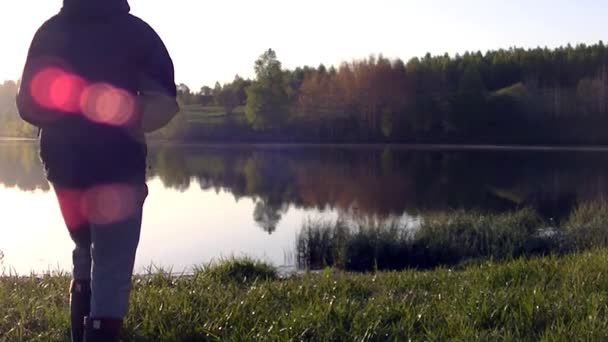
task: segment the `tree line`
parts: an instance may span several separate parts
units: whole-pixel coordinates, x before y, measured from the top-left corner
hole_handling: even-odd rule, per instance
[[[180,133],[179,138],[195,140],[232,140],[343,142],[417,142],[591,144],[608,142],[608,137],[602,128],[608,121],[608,50],[602,41],[596,44],[533,49],[513,48],[485,52],[468,52],[461,55],[424,56],[407,61],[387,59],[381,55],[341,64],[337,67],[303,67],[292,70],[283,69],[275,51],[267,50],[255,63],[256,79],[245,80],[237,76],[233,83],[204,88],[198,93],[180,92],[181,102],[205,104],[211,99],[229,113],[238,106],[245,106],[246,122],[225,121],[219,124],[191,125]]]
[[[37,129],[22,121],[18,115],[16,105],[15,99],[19,86],[17,82],[9,81],[11,80],[0,83],[0,137],[25,137],[30,138],[35,137],[37,133]]]
[[[264,52],[254,64],[255,78],[251,80],[236,76],[232,82],[203,87],[195,92],[182,83],[178,87],[179,101],[185,109],[169,127],[152,136],[171,140],[246,142],[250,141],[279,142],[400,142],[552,144],[608,144],[608,135],[604,134],[603,126],[608,124],[608,50],[602,41],[595,44],[532,49],[514,48],[484,52],[467,52],[463,54],[416,57],[406,62],[399,59],[391,60],[380,55],[343,63],[338,66],[299,67],[293,70],[284,69],[276,53],[271,49]],[[220,108],[224,115],[211,118],[189,115],[188,110],[197,106]],[[16,92],[15,82],[6,82],[0,89],[0,94]],[[1,114],[15,110],[0,99],[0,119],[13,116]],[[18,129],[3,124],[4,132]]]

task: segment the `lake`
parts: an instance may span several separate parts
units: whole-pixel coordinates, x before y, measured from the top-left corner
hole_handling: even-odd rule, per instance
[[[304,223],[311,221],[355,220],[360,218],[389,219],[415,223],[423,213],[462,209],[498,213],[529,207],[536,209],[546,220],[560,222],[579,203],[603,198],[608,191],[608,152],[602,149],[561,149],[429,148],[401,146],[379,146],[189,145],[185,146],[150,144],[148,165],[150,194],[145,205],[142,235],[136,263],[136,272],[144,272],[149,265],[161,266],[179,272],[191,270],[192,266],[231,256],[252,256],[286,268],[294,267],[296,238]],[[0,249],[4,254],[4,266],[20,274],[53,270],[69,270],[72,245],[59,212],[54,194],[45,179],[38,156],[37,142],[0,141],[0,203],[2,207]]]

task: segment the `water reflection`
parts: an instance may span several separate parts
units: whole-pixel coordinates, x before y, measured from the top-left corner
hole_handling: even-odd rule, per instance
[[[24,191],[31,191],[38,190],[49,191],[50,187],[44,176],[43,170],[38,155],[37,145],[31,142],[0,142],[0,184],[8,188],[17,188]]]
[[[264,201],[257,201],[255,207],[253,215],[254,220],[259,227],[270,234],[272,234],[276,229],[278,224],[281,220],[283,215],[288,211],[288,206],[284,204],[273,205],[272,203],[268,203]]]
[[[604,171],[608,165],[608,154],[599,152],[453,151],[412,150],[403,148],[351,147],[172,147],[158,147],[150,149],[151,176],[159,176],[166,186],[182,190],[188,188],[192,179],[196,179],[203,187],[229,191],[237,198],[245,197],[254,198],[260,202],[256,217],[266,219],[266,229],[280,215],[281,209],[286,206],[319,210],[330,208],[345,212],[352,209],[361,216],[377,215],[386,217],[405,213],[416,215],[422,212],[458,209],[478,209],[483,211],[500,212],[526,207],[533,207],[544,217],[558,220],[566,216],[577,203],[599,198],[608,191],[608,180]]]
[[[608,165],[608,154],[603,152],[419,150],[396,147],[237,146],[172,146],[152,144],[148,158],[150,193],[145,209],[143,233],[137,264],[140,270],[151,263],[173,266],[176,271],[223,256],[244,254],[268,260],[278,265],[298,263],[311,267],[333,262],[355,269],[367,269],[384,265],[390,269],[404,266],[427,267],[451,263],[481,255],[501,257],[525,254],[547,241],[538,239],[538,228],[560,227],[562,235],[585,246],[608,241],[602,221],[596,219],[608,206],[603,204],[608,188],[605,170]],[[35,142],[0,142],[0,200],[6,209],[1,219],[4,231],[0,232],[0,248],[6,255],[6,263],[23,273],[56,265],[68,270],[71,245],[53,195],[44,177]],[[521,216],[523,221],[512,224],[513,216],[494,216],[504,213],[522,212],[521,208],[532,208],[533,216]],[[330,224],[310,230],[302,229],[311,217]],[[368,228],[407,227],[395,238],[387,231]],[[467,214],[471,212],[490,215],[484,223]],[[429,218],[443,218],[442,224],[430,225]],[[462,213],[461,224],[453,220],[457,212]],[[310,239],[295,240],[305,232]],[[378,250],[390,251],[387,259]],[[589,236],[598,237],[598,241],[588,241]],[[399,222],[387,226],[381,222]]]
[[[453,151],[417,150],[395,147],[298,147],[276,146],[268,147],[218,146],[168,146],[154,145],[149,149],[149,178],[159,178],[166,188],[184,192],[195,185],[204,190],[225,191],[231,193],[235,199],[248,198],[256,202],[252,217],[264,231],[272,234],[288,207],[323,210],[328,208],[363,217],[373,215],[385,217],[407,213],[414,216],[424,212],[458,209],[478,209],[491,212],[501,212],[526,207],[533,207],[544,217],[558,220],[566,216],[577,203],[590,201],[601,197],[608,192],[608,181],[605,170],[608,166],[608,154],[600,152]],[[0,183],[6,187],[28,191],[49,189],[40,164],[35,143],[6,142],[0,144]]]

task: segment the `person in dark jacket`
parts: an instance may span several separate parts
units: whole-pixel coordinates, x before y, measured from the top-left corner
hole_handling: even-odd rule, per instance
[[[160,128],[167,124],[178,111],[173,64],[165,46],[159,37],[149,25],[131,14],[127,0],[64,0],[62,10],[42,25],[33,38],[22,77],[17,103],[21,118],[40,128],[40,154],[49,180],[54,188],[65,223],[76,246],[73,252],[73,279],[70,294],[72,341],[117,341],[127,309],[136,251],[139,241],[144,201],[147,195],[146,178],[146,146],[144,134]]]

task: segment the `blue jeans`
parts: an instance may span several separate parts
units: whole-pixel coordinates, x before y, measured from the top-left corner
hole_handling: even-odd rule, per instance
[[[127,313],[136,252],[139,243],[142,220],[143,207],[148,191],[146,184],[115,184],[83,189],[70,189],[55,187],[62,214],[75,246],[73,253],[73,278],[78,281],[91,282],[91,317],[102,318],[123,319]]]

